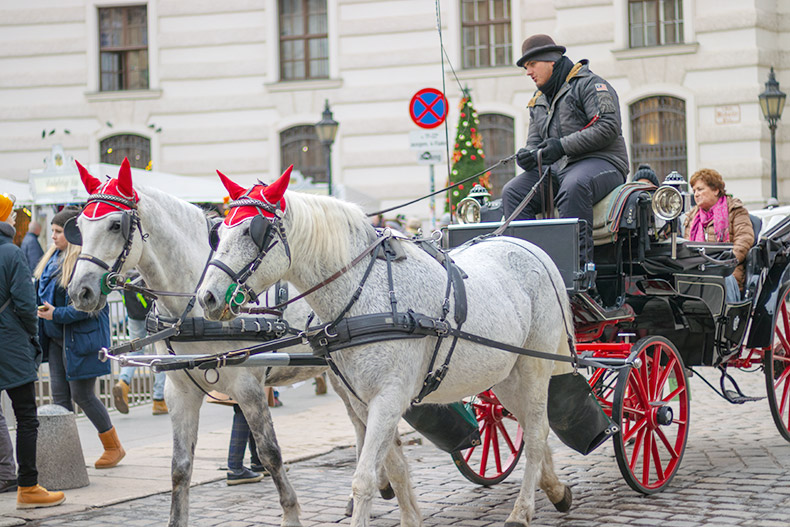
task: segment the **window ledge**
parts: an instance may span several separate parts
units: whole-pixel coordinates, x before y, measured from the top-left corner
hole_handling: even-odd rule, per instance
[[[264,83],[265,88],[270,92],[281,92],[299,90],[313,90],[339,88],[342,87],[343,82],[342,79],[312,79],[308,80],[278,81],[271,83]]]
[[[94,92],[86,92],[85,96],[88,102],[119,101],[124,100],[156,99],[161,97],[162,93],[162,89],[151,89],[149,90],[124,90],[116,91]]]
[[[503,73],[508,74],[512,73],[514,76],[518,76],[524,71],[517,68],[514,63],[513,65],[505,65],[492,67],[465,69],[457,71],[457,78],[462,79],[499,78],[503,77]]]
[[[657,46],[624,49],[612,51],[613,56],[619,60],[624,60],[666,56],[696,53],[699,47],[699,43],[695,43]]]

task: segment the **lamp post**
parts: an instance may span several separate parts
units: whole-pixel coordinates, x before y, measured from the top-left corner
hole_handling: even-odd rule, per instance
[[[334,120],[329,105],[328,100],[325,100],[325,107],[322,115],[322,119],[315,125],[317,137],[324,147],[326,156],[327,171],[328,193],[331,197],[333,193],[332,186],[331,157],[331,148],[336,136],[339,123]]]
[[[778,206],[777,189],[776,155],[775,134],[777,123],[781,116],[785,102],[786,94],[779,90],[779,83],[776,81],[773,67],[771,67],[768,80],[765,84],[765,90],[759,96],[759,101],[762,112],[765,118],[768,122],[771,133],[771,197],[768,202],[768,206]]]

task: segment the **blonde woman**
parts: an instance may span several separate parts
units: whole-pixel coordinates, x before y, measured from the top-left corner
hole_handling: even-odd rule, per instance
[[[110,373],[110,363],[98,361],[98,349],[110,346],[109,306],[94,316],[77,310],[68,302],[67,287],[81,247],[69,244],[62,231],[66,221],[78,215],[79,209],[65,208],[54,216],[51,223],[53,244],[44,255],[35,270],[34,275],[39,281],[38,292],[40,303],[38,310],[42,347],[49,357],[50,379],[50,389],[54,403],[73,411],[72,399],[78,404],[97,430],[105,452],[94,464],[97,469],[115,467],[125,455],[106,408],[96,396],[94,390],[96,377]]]

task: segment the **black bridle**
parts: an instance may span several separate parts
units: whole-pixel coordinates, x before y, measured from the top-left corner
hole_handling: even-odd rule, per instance
[[[291,259],[291,254],[284,227],[282,223],[283,213],[279,206],[279,202],[273,205],[267,202],[246,196],[232,201],[227,205],[230,209],[245,206],[251,206],[257,208],[259,213],[250,220],[249,231],[250,237],[258,249],[257,256],[236,273],[226,264],[218,259],[211,259],[207,265],[219,268],[233,280],[226,291],[225,300],[231,312],[235,315],[239,314],[241,306],[250,301],[256,301],[259,294],[245,284],[260,265],[264,257],[281,241],[290,265]],[[212,249],[215,253],[219,242],[218,229],[222,223],[218,223],[212,229],[209,235],[209,242]],[[267,212],[272,215],[271,221],[262,212]]]
[[[120,230],[125,239],[122,251],[111,266],[99,258],[85,253],[79,255],[76,261],[83,260],[93,263],[106,271],[100,279],[100,289],[102,294],[107,295],[114,289],[122,287],[125,278],[119,273],[131,251],[135,228],[139,231],[143,242],[147,236],[143,233],[135,201],[117,196],[99,193],[91,195],[87,200],[87,205],[94,203],[103,203],[116,208],[123,213],[120,222]],[[82,245],[82,237],[77,222],[77,216],[68,220],[64,226],[64,235],[71,244]],[[127,206],[129,210],[123,209],[120,205]]]

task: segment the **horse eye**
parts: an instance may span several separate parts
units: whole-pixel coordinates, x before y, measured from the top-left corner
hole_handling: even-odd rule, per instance
[[[121,225],[122,224],[118,221],[113,221],[108,229],[112,232],[116,232],[120,231]]]

